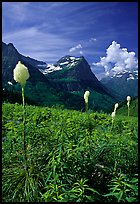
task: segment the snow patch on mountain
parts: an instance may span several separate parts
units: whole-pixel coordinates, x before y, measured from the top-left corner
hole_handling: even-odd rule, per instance
[[[38,66],[40,71],[44,74],[46,74],[56,71],[63,69],[64,67],[69,69],[78,64],[78,63],[81,58],[82,57],[67,56],[66,56],[62,58],[56,63],[55,64],[39,65]]]
[[[67,60],[66,62],[64,62],[60,63],[60,67],[62,65],[65,65],[69,63]]]
[[[111,78],[119,78],[126,77],[127,82],[128,81],[130,80],[134,80],[138,79],[138,70],[130,71],[124,70],[123,72],[119,72],[110,77]]]
[[[38,69],[44,74],[46,74],[56,71],[63,69],[59,66],[55,66],[52,64],[48,64],[46,69]]]
[[[124,75],[118,75],[115,77],[122,77]]]
[[[127,81],[130,80],[134,80],[135,79],[133,75],[131,73],[127,79]]]

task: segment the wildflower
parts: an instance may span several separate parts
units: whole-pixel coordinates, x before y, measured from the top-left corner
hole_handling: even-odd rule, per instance
[[[23,145],[24,153],[25,167],[26,171],[28,171],[27,168],[27,162],[26,147],[25,132],[25,107],[24,96],[24,92],[26,81],[29,77],[30,76],[28,70],[29,69],[25,66],[19,61],[14,70],[13,71],[14,76],[14,80],[19,83],[20,83],[20,84],[22,88],[22,93],[23,109]]]
[[[29,77],[30,76],[28,70],[26,66],[25,66],[19,61],[15,68],[13,72],[14,74],[14,80],[19,83],[20,83],[22,87],[24,87],[26,83],[26,81]]]
[[[116,112],[116,110],[118,107],[118,103],[116,103],[114,107],[114,112]]]
[[[88,107],[88,98],[90,94],[90,92],[89,91],[85,91],[84,95],[85,103],[85,107],[87,113]]]
[[[129,108],[131,97],[130,96],[127,96],[127,105]]]
[[[128,115],[129,117],[130,110],[129,105],[130,107],[130,103],[131,97],[129,96],[127,96],[127,101],[128,111]]]
[[[131,99],[131,97],[129,96],[127,96],[127,101],[130,101]]]
[[[84,94],[84,98],[86,103],[88,103],[88,98],[90,94],[89,90],[88,92],[87,90]]]
[[[114,112],[116,111],[112,112],[111,116],[112,118],[112,124],[113,124],[115,117],[116,113]]]

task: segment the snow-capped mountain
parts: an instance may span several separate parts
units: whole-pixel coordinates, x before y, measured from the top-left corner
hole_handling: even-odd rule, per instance
[[[124,70],[123,72],[119,72],[115,74],[112,76],[110,77],[113,78],[125,78],[127,81],[132,80],[138,79],[138,70],[130,71]]]
[[[125,70],[122,72],[117,73],[110,77],[109,76],[101,79],[100,82],[104,85],[110,90],[113,92],[118,95],[119,99],[124,100],[128,94],[129,95],[132,97],[134,97],[138,96],[138,70],[128,71],[129,70]]]
[[[78,64],[78,61],[82,60],[81,59],[81,57],[76,57],[70,56],[66,55],[68,56],[63,57],[54,64],[47,64],[47,66],[38,65],[40,71],[44,74],[46,74],[56,71],[63,69],[65,67],[69,67],[69,68]]]
[[[55,66],[52,64],[47,64],[47,66],[41,66],[43,65],[39,66],[38,64],[39,69],[42,73],[46,75],[46,74],[59,70],[63,69],[59,66]],[[41,68],[40,69],[40,67],[41,67]]]
[[[62,67],[70,65],[69,66],[71,67],[77,65],[80,60],[81,62],[82,57],[76,57],[67,55],[63,57],[54,64],[57,66],[58,66],[58,65]]]
[[[110,94],[106,88],[101,84],[92,71],[91,72],[90,66],[86,60],[83,56],[79,57],[77,57],[66,55],[59,60],[53,65],[42,71],[50,81],[52,81],[56,88],[63,90],[72,92],[73,91],[79,91],[84,90],[90,88],[102,94],[109,95],[110,97]]]

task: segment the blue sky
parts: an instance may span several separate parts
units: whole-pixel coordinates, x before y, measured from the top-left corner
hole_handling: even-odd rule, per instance
[[[132,60],[132,54],[129,55],[129,52],[133,52],[133,58],[137,59],[138,53],[138,2],[2,2],[2,41],[6,43],[13,43],[19,52],[25,56],[29,56],[35,59],[44,61],[50,64],[55,62],[65,55],[80,56],[84,56],[90,65],[94,73],[98,75],[106,71],[105,66],[102,62],[103,57],[107,59],[107,50],[111,44],[113,49],[119,44],[121,50],[123,48],[127,49],[127,55],[131,56]],[[112,44],[113,40],[116,43]]]

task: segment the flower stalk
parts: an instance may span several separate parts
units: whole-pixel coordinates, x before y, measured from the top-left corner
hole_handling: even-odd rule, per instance
[[[119,105],[117,102],[114,107],[114,111],[116,115],[116,111]]]
[[[14,80],[19,83],[20,83],[20,84],[22,88],[22,94],[23,110],[23,147],[24,155],[25,167],[26,172],[27,170],[27,161],[26,146],[25,130],[25,104],[24,91],[26,83],[26,81],[29,77],[29,73],[27,67],[26,67],[19,61],[15,68],[13,72],[14,74]]]
[[[23,109],[23,146],[24,154],[25,168],[27,171],[27,160],[26,149],[26,145],[25,132],[25,106],[24,93],[24,87],[22,87],[22,95]]]
[[[112,115],[112,125],[113,125],[115,117],[115,114],[117,113],[113,112],[112,111],[111,117]]]
[[[111,118],[112,116],[112,120],[111,131],[113,127],[113,126],[116,113],[115,110],[113,113],[112,111]]]

